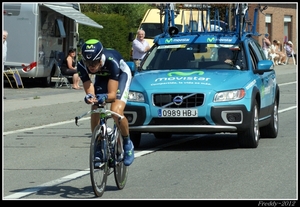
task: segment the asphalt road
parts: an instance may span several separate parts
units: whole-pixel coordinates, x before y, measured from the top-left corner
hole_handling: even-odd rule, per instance
[[[141,147],[135,150],[135,162],[130,166],[127,184],[123,190],[117,190],[114,180],[113,175],[109,176],[107,188],[102,198],[95,198],[91,188],[88,167],[88,158],[90,135],[88,119],[82,119],[78,128],[74,123],[74,117],[88,111],[89,107],[83,102],[84,92],[78,90],[31,87],[20,89],[3,88],[6,97],[3,101],[4,122],[3,145],[3,195],[5,200],[10,199],[34,200],[39,199],[62,200],[98,199],[102,200],[133,199],[162,199],[233,200],[256,200],[255,206],[262,200],[298,200],[298,163],[297,126],[297,105],[296,70],[294,66],[276,66],[277,79],[281,91],[279,113],[279,136],[275,139],[261,139],[257,149],[240,149],[237,144],[236,136],[229,134],[183,136],[175,136],[169,140],[157,140],[152,135],[144,134],[141,143]]]

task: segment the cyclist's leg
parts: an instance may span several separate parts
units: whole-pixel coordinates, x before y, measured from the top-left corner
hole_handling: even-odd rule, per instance
[[[119,80],[119,86],[117,96],[115,101],[111,105],[111,110],[121,115],[124,115],[124,111],[126,104],[128,96],[129,89],[131,78],[131,74],[128,74],[124,72],[120,75]],[[123,138],[124,158],[124,163],[127,167],[128,166],[133,163],[134,157],[134,147],[132,142],[130,139],[128,121],[125,116],[120,122],[118,122],[118,121],[116,117],[114,117],[116,123],[119,123],[119,129],[120,129]]]
[[[119,79],[119,84],[116,99],[111,105],[111,110],[119,114],[124,116],[124,111],[127,101],[129,90],[130,85],[131,81],[131,72],[129,68],[128,72],[124,72],[120,74]],[[129,128],[127,119],[125,118],[119,122],[118,121],[117,117],[114,116],[115,123],[120,124],[119,127],[119,128],[121,131],[122,136],[125,137],[129,136]]]
[[[115,123],[117,123],[123,137],[127,137],[129,134],[129,130],[128,121],[125,116],[122,120],[119,121],[117,116],[113,116]],[[119,114],[124,116],[124,111],[126,104],[125,102],[117,99],[115,101],[111,103],[111,110]]]

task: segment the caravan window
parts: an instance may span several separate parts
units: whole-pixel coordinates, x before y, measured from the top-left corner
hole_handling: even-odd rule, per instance
[[[63,23],[61,19],[56,19],[55,32],[55,37],[59,37],[64,38],[66,37],[66,34],[65,29]]]
[[[3,13],[4,15],[13,16],[18,16],[20,13],[21,8],[21,4],[4,4],[4,9]]]

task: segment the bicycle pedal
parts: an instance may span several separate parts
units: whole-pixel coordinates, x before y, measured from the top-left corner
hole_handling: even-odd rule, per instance
[[[105,163],[106,162],[101,162],[100,158],[98,157],[97,156],[94,160],[94,168],[101,168]]]
[[[95,162],[94,164],[94,168],[97,169],[98,169],[105,165],[105,163],[99,162]]]

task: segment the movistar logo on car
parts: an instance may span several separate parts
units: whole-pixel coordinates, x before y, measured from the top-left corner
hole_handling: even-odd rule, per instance
[[[169,77],[161,77],[156,79],[155,82],[166,81],[193,81],[191,80],[198,81],[208,81],[210,78],[205,77],[201,76],[205,73],[202,71],[185,72],[179,71],[173,71],[175,72],[170,72],[166,75]]]
[[[220,42],[233,42],[233,39],[229,38],[220,38]]]
[[[215,38],[213,37],[211,38],[207,38],[207,42],[215,42]]]
[[[172,38],[171,39],[167,39],[166,38],[165,43],[171,43],[172,42]]]
[[[165,42],[165,43],[180,42],[189,42],[190,40],[190,38],[175,39],[171,38],[170,39],[166,39]]]

